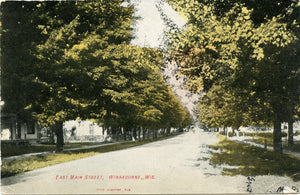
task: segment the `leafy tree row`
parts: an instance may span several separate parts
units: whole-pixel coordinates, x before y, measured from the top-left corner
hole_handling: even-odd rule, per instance
[[[165,83],[160,72],[164,57],[160,51],[154,49],[140,48],[128,45],[131,38],[130,29],[133,7],[121,8],[119,0],[105,1],[100,0],[93,2],[72,1],[56,2],[3,2],[2,7],[2,20],[1,45],[8,50],[1,50],[2,84],[3,82],[2,93],[5,104],[2,112],[13,112],[18,114],[19,119],[33,119],[42,125],[51,127],[57,136],[57,146],[60,151],[63,146],[63,134],[62,125],[64,121],[77,119],[94,121],[103,126],[109,133],[114,134],[122,130],[124,134],[131,131],[135,137],[137,130],[151,129],[152,130],[176,128],[187,126],[190,122],[190,117],[188,113]]]
[[[300,81],[299,62],[299,13],[300,3],[292,3],[276,2],[268,3],[279,9],[268,15],[262,7],[267,6],[266,2],[253,1],[242,3],[244,1],[225,1],[215,2],[188,0],[190,1],[170,1],[188,20],[188,28],[183,32],[170,34],[170,52],[173,58],[181,63],[182,71],[188,78],[187,87],[193,91],[204,90],[205,94],[199,104],[199,118],[205,125],[213,127],[231,127],[236,128],[253,124],[274,126],[274,150],[281,151],[281,122],[292,122],[299,119],[299,85]]]

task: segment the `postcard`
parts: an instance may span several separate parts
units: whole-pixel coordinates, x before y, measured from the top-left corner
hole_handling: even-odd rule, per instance
[[[1,12],[1,94],[0,98],[1,124],[1,194],[234,194],[274,194],[281,193],[296,194],[300,192],[300,159],[299,50],[300,30],[300,1],[266,1],[146,0],[96,0],[92,1],[2,1],[0,5]]]

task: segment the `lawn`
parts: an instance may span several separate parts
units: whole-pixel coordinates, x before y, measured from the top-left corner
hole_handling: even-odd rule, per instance
[[[253,142],[269,146],[273,147],[273,133],[271,132],[256,132],[254,133],[245,133],[245,136],[251,136],[257,138],[255,139],[247,140]],[[300,152],[300,142],[298,141],[294,141],[294,146],[292,150],[296,152]],[[284,141],[283,144],[283,148],[285,149],[289,149],[287,141]],[[285,137],[287,136],[286,133],[283,133],[282,136]]]
[[[40,168],[52,165],[70,161],[87,157],[102,153],[119,150],[131,147],[137,146],[156,141],[161,140],[172,137],[178,135],[178,133],[176,133],[166,136],[159,136],[155,138],[146,139],[142,141],[136,141],[120,143],[109,145],[104,146],[96,148],[78,150],[74,151],[69,151],[60,153],[56,153],[44,155],[41,155],[20,160],[16,160],[8,162],[3,163],[1,167],[1,177],[7,177]]]
[[[262,148],[257,147],[239,143],[228,139],[225,136],[219,135],[220,141],[217,143],[210,146],[210,148],[217,150],[220,149],[222,153],[213,153],[210,159],[210,163],[213,165],[221,165],[223,164],[239,166],[239,168],[226,169],[222,170],[224,175],[243,175],[247,176],[266,175],[277,175],[286,176],[296,181],[300,181],[300,160],[295,157],[286,154],[282,154],[272,151],[266,150]]]
[[[18,155],[33,153],[49,151],[55,151],[56,147],[55,145],[46,145],[36,146],[32,145],[26,146],[12,146],[2,145],[1,148],[1,155],[2,157],[6,157]]]
[[[44,152],[50,151],[54,151],[56,150],[56,146],[53,144],[54,145],[46,144],[35,145],[21,146],[13,146],[1,144],[1,155],[2,157],[6,157],[18,155],[33,153]],[[100,144],[102,143],[96,142],[83,142],[81,143],[66,143],[64,146],[65,149],[70,148],[76,148],[84,146],[95,145]]]

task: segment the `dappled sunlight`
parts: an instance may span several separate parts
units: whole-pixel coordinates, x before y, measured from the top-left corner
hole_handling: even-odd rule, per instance
[[[237,165],[240,167],[233,169],[224,169],[223,172],[224,175],[248,175],[252,176],[263,175],[274,175],[287,176],[296,181],[300,181],[300,160],[291,156],[285,154],[281,154],[273,151],[268,151],[262,148],[260,148],[235,142],[225,138],[218,143],[210,146],[215,149],[220,149],[223,153],[214,153],[210,159],[210,164],[220,165],[224,164],[233,165]]]

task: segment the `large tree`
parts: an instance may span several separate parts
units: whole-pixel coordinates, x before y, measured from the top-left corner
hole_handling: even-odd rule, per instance
[[[35,17],[40,13],[36,7],[37,3],[29,2],[1,2],[1,54],[1,98],[5,103],[3,109],[0,111],[4,114],[16,114],[18,123],[25,122],[30,122],[32,119],[31,114],[23,108],[32,101],[38,93],[38,86],[32,81],[34,77],[32,64],[35,64],[35,58],[33,52],[35,44],[41,42],[43,39],[40,34],[40,30],[36,28],[37,24],[41,21]],[[20,125],[17,125],[18,133],[20,130]]]
[[[5,98],[7,105],[16,105],[17,109],[26,112],[39,123],[45,126],[50,126],[57,135],[57,150],[61,151],[63,147],[63,121],[76,119],[85,120],[92,120],[102,125],[110,132],[114,134],[119,130],[130,131],[140,128],[149,128],[154,129],[186,126],[189,122],[189,116],[178,100],[164,82],[163,78],[160,72],[164,57],[161,51],[154,49],[140,48],[128,45],[131,35],[132,7],[121,8],[119,0],[106,1],[84,2],[80,1],[54,2],[29,2],[19,9],[25,9],[20,16],[30,15],[33,22],[25,30],[30,33],[32,29],[36,32],[31,39],[22,39],[20,45],[24,43],[29,45],[21,49],[24,57],[30,57],[31,61],[25,64],[21,63],[21,59],[17,59],[16,69],[9,69],[7,61],[2,63],[6,77],[2,81],[8,85],[2,92],[11,91]],[[23,94],[32,97],[22,104],[13,101],[13,97],[23,95],[15,89],[12,82],[8,82],[10,73],[18,77],[15,83],[18,87],[21,80],[27,80],[22,89]],[[5,31],[15,32],[14,28],[3,25]],[[13,55],[13,50],[2,55],[7,59]],[[8,44],[10,34],[6,33],[4,42]],[[173,112],[179,119],[174,123],[174,116],[168,112]],[[10,4],[7,4],[8,10],[13,9]],[[26,27],[17,27],[20,32]],[[19,71],[26,68],[26,72]],[[19,4],[15,1],[14,6]]]
[[[63,142],[62,135],[62,125],[64,121],[78,118],[82,119],[86,119],[90,118],[94,115],[99,115],[103,114],[104,107],[103,102],[103,87],[109,80],[109,73],[106,69],[108,62],[106,62],[105,55],[105,49],[110,45],[125,43],[129,40],[130,36],[129,30],[132,8],[120,8],[120,1],[99,1],[95,2],[57,2],[51,3],[47,2],[38,4],[39,8],[46,11],[38,17],[46,21],[36,26],[41,29],[41,33],[46,37],[45,41],[37,45],[34,53],[37,60],[34,65],[34,82],[40,85],[41,93],[26,108],[35,114],[38,122],[46,126],[53,126],[57,135],[57,144],[58,148],[62,148]]]
[[[257,25],[258,21],[253,21],[253,10],[249,10],[244,4],[233,3],[228,10],[224,11],[221,18],[216,12],[216,3],[203,3],[195,1],[179,1],[175,3],[188,19],[188,29],[180,33],[171,34],[170,50],[173,58],[181,63],[181,70],[188,78],[187,87],[194,91],[202,89],[207,92],[204,96],[199,115],[204,122],[216,125],[228,125],[232,126],[245,125],[256,123],[272,123],[274,127],[274,149],[279,151],[281,139],[280,122],[292,120],[293,116],[292,111],[300,103],[295,97],[299,97],[299,61],[295,60],[298,51],[296,46],[298,39],[296,34],[298,30],[296,22],[288,22],[287,18],[299,8],[299,3],[292,4],[282,13],[271,18],[266,18]],[[209,116],[201,112],[210,112]]]

